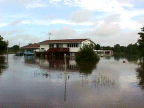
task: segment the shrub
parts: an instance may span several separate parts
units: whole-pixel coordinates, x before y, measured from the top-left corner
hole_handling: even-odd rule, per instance
[[[75,62],[97,62],[99,59],[97,55],[94,51],[92,47],[87,45],[82,48],[80,50],[77,55],[75,60],[77,61]]]

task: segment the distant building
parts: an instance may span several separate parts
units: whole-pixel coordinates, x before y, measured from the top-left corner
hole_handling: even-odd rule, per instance
[[[109,56],[113,55],[113,51],[111,50],[94,50],[97,55],[100,56]]]
[[[22,47],[20,48],[25,50],[25,52],[35,52],[35,50],[40,48],[40,44],[38,43],[34,43],[36,44],[30,44]]]

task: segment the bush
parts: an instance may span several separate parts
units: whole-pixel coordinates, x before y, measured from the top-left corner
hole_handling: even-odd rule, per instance
[[[77,61],[75,62],[95,62],[99,61],[99,59],[97,55],[94,51],[92,47],[87,45],[82,48],[80,50],[77,55],[75,60]]]

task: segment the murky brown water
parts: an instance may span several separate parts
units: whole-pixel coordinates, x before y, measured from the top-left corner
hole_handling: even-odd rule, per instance
[[[113,57],[109,58],[101,58],[99,62],[96,67],[88,74],[84,74],[83,72],[79,72],[78,68],[74,60],[67,61],[67,68],[65,72],[64,60],[56,60],[50,61],[43,59],[32,57],[17,57],[13,55],[9,55],[7,61],[6,57],[0,57],[0,107],[8,107],[12,108],[17,107],[41,107],[45,108],[46,107],[55,108],[59,107],[66,108],[64,107],[73,108],[89,108],[87,107],[94,108],[108,108],[106,107],[112,108],[119,107],[130,108],[128,107],[135,108],[142,108],[144,105],[144,91],[143,86],[139,81],[144,79],[144,78],[138,77],[138,73],[136,70],[139,66],[134,62],[129,62],[125,59],[123,59],[115,60]],[[124,60],[127,62],[123,63]]]

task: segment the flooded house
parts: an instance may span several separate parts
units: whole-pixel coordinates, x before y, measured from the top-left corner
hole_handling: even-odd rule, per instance
[[[31,50],[35,52],[37,56],[52,57],[50,56],[58,58],[65,56],[63,55],[66,54],[68,58],[69,57],[75,57],[80,49],[82,47],[86,45],[95,44],[93,41],[88,38],[84,39],[67,39],[51,40],[46,40],[41,42],[37,44],[33,44],[26,46],[22,47],[27,50]]]

